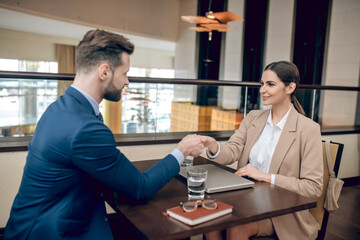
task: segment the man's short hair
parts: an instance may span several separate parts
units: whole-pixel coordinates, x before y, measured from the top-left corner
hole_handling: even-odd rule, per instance
[[[77,70],[88,70],[97,65],[104,63],[108,63],[112,70],[122,64],[122,53],[125,52],[131,55],[134,50],[134,44],[129,41],[128,39],[121,35],[113,33],[98,29],[88,31],[78,45],[76,49],[76,58]]]

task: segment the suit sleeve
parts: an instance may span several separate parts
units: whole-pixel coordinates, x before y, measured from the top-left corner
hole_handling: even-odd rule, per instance
[[[244,119],[240,125],[240,126],[231,137],[225,144],[220,144],[220,152],[217,158],[213,159],[217,162],[227,165],[231,164],[239,160],[242,154],[244,147],[246,143],[247,135],[247,131],[250,125],[253,118],[253,112],[250,112]]]
[[[168,155],[144,173],[139,172],[135,166],[116,148],[116,143],[112,133],[106,126],[99,122],[95,121],[90,121],[82,126],[75,134],[72,141],[72,158],[73,164],[93,177],[110,187],[136,200],[145,200],[151,197],[157,191],[165,185],[178,173],[180,168],[178,162],[172,154]]]
[[[318,197],[322,194],[323,180],[323,155],[322,148],[320,127],[317,123],[314,127],[310,127],[303,133],[304,141],[304,145],[301,150],[302,152],[300,170],[300,178],[290,177],[277,174],[275,180],[275,185],[279,186],[286,189],[300,194],[307,197]]]

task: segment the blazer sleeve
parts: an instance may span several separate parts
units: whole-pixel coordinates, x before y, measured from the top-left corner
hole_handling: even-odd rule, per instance
[[[313,124],[312,127],[307,127],[303,133],[304,143],[300,155],[301,156],[300,173],[300,178],[290,177],[277,174],[276,173],[275,184],[276,185],[286,189],[300,194],[307,197],[318,197],[322,194],[323,180],[323,153],[322,148],[320,126],[317,124]]]
[[[225,144],[220,144],[220,152],[217,158],[213,159],[214,160],[222,164],[227,165],[231,164],[239,160],[242,154],[247,138],[247,132],[254,117],[254,111],[251,111],[243,120],[239,127],[231,137]]]
[[[90,121],[82,126],[75,134],[72,141],[72,151],[71,155],[73,164],[96,179],[117,191],[121,192],[127,196],[137,200],[145,200],[149,198],[156,192],[165,185],[179,172],[180,168],[179,164],[175,157],[170,154],[156,164],[144,173],[139,172],[135,166],[116,148],[116,143],[112,133],[105,125],[97,121]]]

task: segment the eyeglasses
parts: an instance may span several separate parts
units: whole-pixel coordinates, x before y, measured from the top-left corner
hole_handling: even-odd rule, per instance
[[[210,210],[214,210],[217,208],[217,204],[215,199],[206,199],[202,200],[192,200],[184,202],[181,202],[180,204],[185,212],[192,212],[196,210],[199,204],[201,204],[200,206],[204,207],[206,209]]]

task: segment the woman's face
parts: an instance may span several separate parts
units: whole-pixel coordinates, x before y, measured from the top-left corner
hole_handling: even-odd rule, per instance
[[[292,83],[287,87],[280,79],[277,75],[276,73],[271,70],[267,70],[263,72],[261,83],[260,93],[262,96],[263,104],[266,105],[276,105],[284,103],[286,101],[290,101],[290,97],[291,93],[296,89],[290,89],[292,88],[294,83]]]

